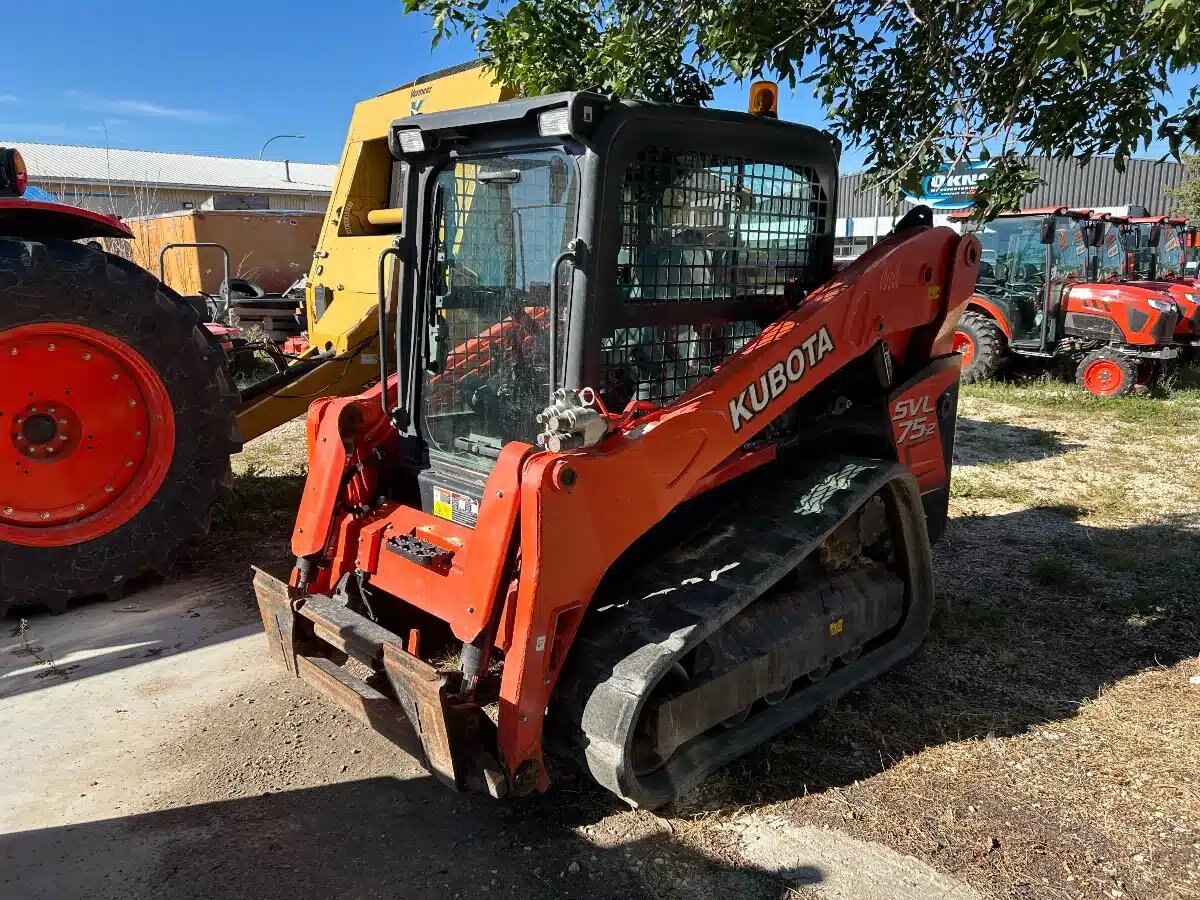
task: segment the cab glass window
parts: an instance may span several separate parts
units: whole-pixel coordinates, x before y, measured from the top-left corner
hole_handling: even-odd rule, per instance
[[[485,469],[509,440],[534,441],[538,429],[534,417],[548,403],[550,375],[549,306],[551,278],[558,277],[560,286],[558,363],[561,367],[566,330],[568,265],[553,271],[553,262],[574,234],[578,189],[574,159],[562,153],[545,151],[459,161],[439,175],[437,186],[437,261],[431,291],[435,298],[434,327],[442,359],[433,359],[425,376],[423,403],[424,430],[433,453],[451,454],[463,464]]]
[[[1051,255],[1052,263],[1051,278],[1052,283],[1059,284],[1071,281],[1087,281],[1088,251],[1083,224],[1077,219],[1065,216],[1057,217],[1054,238],[1051,247]]]

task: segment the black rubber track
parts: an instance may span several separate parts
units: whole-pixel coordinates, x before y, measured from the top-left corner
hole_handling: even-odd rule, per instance
[[[962,383],[969,384],[989,379],[995,375],[1003,360],[1006,348],[1006,342],[1004,334],[996,322],[984,314],[973,311],[966,311],[962,316],[956,330],[968,335],[975,344],[975,353],[969,364],[963,366],[961,377]]]
[[[760,481],[724,522],[701,548],[679,548],[648,561],[595,601],[597,614],[589,616],[575,642],[557,701],[550,711],[554,750],[580,763],[602,785],[635,807],[657,808],[675,800],[705,776],[812,714],[825,703],[878,676],[917,650],[929,627],[934,599],[931,557],[919,493],[909,471],[896,463],[845,458],[805,478]],[[711,731],[685,745],[660,769],[645,777],[636,772],[632,760],[633,737],[640,714],[654,687],[689,651],[790,572],[868,499],[888,491],[901,524],[908,584],[904,618],[890,640],[778,704],[759,711],[734,729]]]
[[[126,582],[148,572],[166,573],[187,540],[207,533],[213,504],[232,486],[229,457],[242,446],[235,418],[240,398],[226,367],[224,353],[199,324],[195,310],[148,273],[126,260],[68,241],[26,241],[0,237],[0,331],[28,323],[56,321],[86,325],[126,341],[153,365],[168,391],[174,409],[175,449],[170,469],[155,496],[132,520],[93,541],[57,548],[36,548],[0,542],[0,615],[8,606],[37,604],[60,612],[72,598],[117,593]]]

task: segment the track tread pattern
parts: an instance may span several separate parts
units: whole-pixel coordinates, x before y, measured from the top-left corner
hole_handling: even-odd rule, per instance
[[[798,565],[854,509],[865,494],[908,471],[894,464],[872,460],[842,460],[808,478],[787,484],[771,481],[742,500],[753,513],[754,528],[742,532],[733,526],[692,550],[681,549],[642,565],[615,590],[613,600],[596,598],[598,614],[585,624],[575,642],[569,666],[559,684],[566,686],[552,726],[561,751],[581,761],[599,783],[634,806],[653,808],[670,802],[707,774],[808,714],[788,718],[784,703],[772,709],[775,724],[749,736],[749,742],[732,739],[669,783],[650,787],[634,776],[628,756],[630,739],[643,703],[656,682],[690,649],[719,628]],[[739,565],[721,572],[721,560],[736,560]]]
[[[233,484],[229,456],[242,447],[236,417],[240,397],[226,367],[224,353],[186,303],[147,272],[127,260],[70,241],[0,238],[0,330],[37,321],[78,323],[102,330],[134,346],[155,367],[170,395],[175,414],[176,440],[174,459],[162,486],[146,507],[124,525],[93,541],[60,548],[40,548],[0,544],[0,616],[7,606],[37,604],[56,610],[77,597],[108,594],[129,580],[147,572],[166,573],[187,541],[206,534],[212,506]]]

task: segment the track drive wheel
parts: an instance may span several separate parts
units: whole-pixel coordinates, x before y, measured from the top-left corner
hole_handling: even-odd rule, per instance
[[[962,382],[968,384],[988,379],[994,376],[1004,358],[1006,346],[1005,335],[994,320],[979,312],[967,311],[962,316],[953,336],[953,348],[962,355]]]
[[[1138,365],[1136,360],[1110,349],[1106,348],[1090,352],[1083,357],[1076,370],[1076,383],[1095,396],[1101,397],[1122,396],[1127,395],[1134,391],[1138,384]]]
[[[97,594],[111,595],[131,579],[148,572],[165,573],[188,538],[207,532],[211,507],[231,482],[229,455],[240,447],[235,415],[239,398],[227,371],[223,352],[203,331],[192,308],[133,263],[72,242],[0,239],[0,500],[0,606],[38,604],[60,612],[71,598]]]

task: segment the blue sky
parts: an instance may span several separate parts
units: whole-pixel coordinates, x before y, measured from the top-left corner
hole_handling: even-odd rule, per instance
[[[354,103],[433,70],[469,59],[473,54],[469,42],[456,38],[431,51],[428,18],[402,15],[403,0],[344,0],[333,4],[311,0],[208,0],[202,3],[164,3],[160,0],[125,0],[121,3],[82,3],[77,0],[43,0],[21,17],[18,37],[5,41],[5,62],[0,79],[0,139],[98,145],[117,147],[255,157],[265,140],[280,133],[304,133],[306,141],[275,141],[268,156],[315,162],[337,162]],[[782,88],[781,117],[819,126],[824,122],[821,109],[803,85],[794,93]],[[745,109],[746,88],[735,84],[719,91],[714,106]],[[843,158],[843,171],[855,168],[863,154],[850,152]],[[1197,81],[1195,75],[1180,84],[1184,88]]]
[[[77,0],[43,0],[21,18],[20,39],[6,41],[3,73],[0,77],[0,139],[104,145],[106,128],[110,146],[253,157],[269,137],[282,133],[304,133],[306,141],[275,141],[267,155],[314,162],[337,162],[354,103],[434,70],[472,58],[472,47],[463,39],[444,42],[431,51],[428,18],[402,15],[402,0],[342,0],[333,4],[311,0],[208,0],[202,3],[164,3],[160,0],[126,0],[119,4],[81,3]],[[784,89],[784,117],[816,124],[822,121],[819,107],[803,89],[791,98]],[[744,109],[746,91],[737,86],[722,91],[717,105]]]

